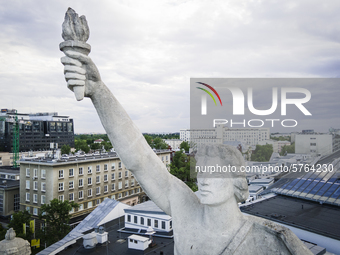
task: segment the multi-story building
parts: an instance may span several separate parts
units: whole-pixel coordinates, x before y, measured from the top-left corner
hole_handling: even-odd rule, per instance
[[[178,150],[180,149],[180,145],[183,141],[179,139],[163,139],[165,143],[169,145],[172,149],[173,150]]]
[[[66,200],[73,201],[79,204],[79,208],[71,212],[71,217],[76,217],[87,214],[105,199],[115,199],[130,205],[134,205],[145,199],[145,194],[132,174],[123,164],[116,153],[108,153],[104,154],[75,156],[60,159],[42,158],[29,159],[25,158],[20,161],[20,192],[21,210],[27,210],[34,216],[38,216],[41,205],[48,203],[53,199]],[[170,150],[155,151],[165,165],[170,164]]]
[[[2,109],[0,115],[0,151],[9,152],[13,152],[13,137],[14,139],[13,127],[16,122],[19,124],[19,151],[28,151],[32,150],[37,151],[50,149],[50,143],[58,143],[59,147],[65,144],[67,144],[74,148],[74,130],[73,119],[71,119],[67,116],[59,116],[57,112],[49,113],[41,113],[27,114],[17,113],[17,110]]]
[[[190,141],[190,130],[186,129],[181,129],[180,132],[180,140],[188,142]]]
[[[4,173],[0,174],[2,175],[0,179],[0,216],[4,217],[8,217],[15,212],[19,211],[20,207],[20,199],[19,184],[19,180],[3,178]]]
[[[260,142],[269,139],[270,135],[270,131],[269,128],[233,128],[223,127],[222,125],[218,125],[214,128],[208,129],[196,129],[186,130],[190,133],[189,136],[189,141],[193,144],[199,145],[204,144],[222,144],[229,141],[240,141],[247,145],[254,146]],[[184,130],[181,130],[181,134],[184,134]]]
[[[313,133],[314,134],[306,133],[298,133],[300,134],[295,134],[295,153],[302,153],[314,155],[327,155],[332,153],[333,151],[333,137],[331,134],[327,134]]]

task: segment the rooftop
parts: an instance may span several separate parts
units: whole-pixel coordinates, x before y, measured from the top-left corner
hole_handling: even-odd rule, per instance
[[[144,202],[136,205],[130,208],[126,209],[125,208],[125,212],[147,212],[160,214],[165,214],[153,201],[149,200],[149,201]]]
[[[335,239],[340,240],[340,209],[338,206],[328,205],[302,199],[279,195],[265,200],[240,207],[241,211],[245,213],[250,214],[295,227],[299,228]]]

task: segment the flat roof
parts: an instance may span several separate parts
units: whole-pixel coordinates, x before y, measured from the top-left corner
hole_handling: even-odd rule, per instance
[[[335,239],[340,240],[340,207],[326,204],[322,204],[312,201],[296,198],[280,195],[266,199],[259,202],[255,202],[248,205],[240,207],[240,210],[245,213],[257,216],[288,225],[329,237]]]
[[[149,200],[149,201],[144,202],[136,205],[130,208],[126,209],[124,209],[125,213],[136,213],[134,212],[148,213],[165,214],[165,212],[158,207],[153,201]]]

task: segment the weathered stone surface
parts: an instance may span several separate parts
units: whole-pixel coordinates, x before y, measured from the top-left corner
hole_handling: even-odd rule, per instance
[[[77,79],[78,74],[86,73],[85,88],[85,95],[91,99],[97,111],[103,125],[113,145],[127,169],[133,172],[141,186],[151,199],[165,212],[173,217],[173,225],[175,245],[175,254],[187,255],[192,254],[240,254],[244,255],[251,254],[312,254],[291,231],[272,222],[252,217],[244,216],[240,211],[237,203],[246,199],[248,195],[247,184],[244,176],[240,172],[217,178],[213,178],[202,175],[198,176],[199,197],[195,195],[187,185],[169,173],[166,167],[149,146],[141,133],[132,121],[118,101],[102,81],[97,68],[88,56],[74,51],[65,51],[66,56],[62,60],[68,80],[68,86],[72,91],[71,80],[83,82]],[[197,152],[197,165],[208,166],[217,162],[221,165],[235,165],[239,167],[245,164],[240,151],[230,146],[218,145],[204,147]],[[77,72],[76,61],[82,62],[81,71]]]
[[[15,238],[16,234],[15,232],[11,227],[7,232],[5,236],[5,239],[0,242],[0,254],[7,255],[9,254],[14,255],[27,255],[31,254],[31,252],[30,245],[28,241],[21,238]]]

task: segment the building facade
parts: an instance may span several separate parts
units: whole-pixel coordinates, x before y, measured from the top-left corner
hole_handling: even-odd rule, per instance
[[[57,112],[49,113],[43,113],[25,114],[17,113],[17,110],[2,109],[0,115],[0,151],[9,152],[13,151],[14,126],[17,121],[19,128],[19,151],[28,151],[32,150],[36,151],[43,150],[50,150],[50,143],[57,143],[60,147],[65,144],[67,144],[74,148],[74,128],[73,119],[71,119],[67,116],[59,116]]]
[[[145,194],[132,174],[123,164],[116,153],[107,153],[94,155],[74,156],[57,160],[55,159],[29,159],[25,158],[20,161],[20,192],[21,210],[27,210],[34,216],[38,216],[41,205],[48,203],[53,199],[66,200],[73,201],[79,204],[79,208],[71,212],[71,217],[77,217],[89,213],[106,198],[115,199],[130,205],[134,205],[145,199]],[[170,163],[170,150],[155,151],[166,166]]]
[[[295,153],[302,153],[314,155],[320,155],[322,156],[330,154],[333,152],[333,138],[331,134],[320,134],[318,133],[310,134],[298,133],[300,134],[295,134]]]

